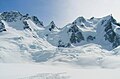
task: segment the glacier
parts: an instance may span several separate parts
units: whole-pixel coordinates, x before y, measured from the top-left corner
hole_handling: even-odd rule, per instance
[[[114,19],[112,15],[108,15],[101,18],[98,18],[92,17],[89,19],[87,19],[82,16],[79,17],[73,21],[74,22],[69,23],[63,27],[56,26],[55,22],[51,21],[46,27],[43,22],[38,19],[38,17],[29,15],[30,14],[23,14],[17,11],[8,11],[6,12],[0,13],[0,79],[81,79],[114,79],[112,78],[119,79],[120,77],[119,72],[120,64],[120,24]]]
[[[85,68],[88,66],[95,66],[103,68],[112,68],[117,67],[119,66],[119,62],[120,56],[119,58],[120,52],[120,37],[119,30],[120,24],[114,19],[112,15],[109,15],[101,18],[97,18],[93,17],[89,19],[86,19],[82,16],[77,18],[77,19],[61,28],[57,26],[56,25],[54,21],[51,21],[46,27],[41,20],[40,22],[39,19],[35,16],[31,16],[28,14],[21,14],[20,12],[16,11],[10,11],[8,12],[4,12],[0,14],[0,62],[3,63],[50,63],[54,64],[59,63],[65,63],[73,65],[84,66]]]

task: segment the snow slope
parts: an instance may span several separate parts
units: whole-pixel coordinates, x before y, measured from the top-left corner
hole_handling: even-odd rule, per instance
[[[3,24],[4,22],[5,28],[8,31],[4,31],[0,33],[0,43],[1,41],[0,49],[1,53],[0,51],[0,62],[31,62],[33,61],[32,56],[31,54],[39,51],[46,50],[46,49],[48,50],[52,48],[56,48],[49,43],[43,38],[38,38],[37,32],[36,31],[45,29],[40,27],[39,27],[33,23],[33,20],[32,22],[29,18],[29,20],[27,20],[29,25],[31,29],[32,30],[26,29],[24,31],[23,26],[24,26],[21,20],[16,20],[20,22],[10,22],[10,23],[4,20],[0,20],[2,21]],[[32,32],[30,31],[33,30]]]
[[[11,11],[9,12],[4,12],[0,14],[0,62],[9,63],[17,62],[16,63],[20,62],[24,63],[31,62],[38,62],[55,63],[53,64],[60,63],[67,63],[72,65],[72,64],[86,67],[89,66],[99,66],[104,68],[111,67],[115,67],[120,64],[119,63],[119,46],[120,42],[119,29],[120,24],[116,22],[116,20],[110,15],[100,18],[95,18],[93,17],[89,19],[85,19],[84,17],[78,17],[76,20],[62,28],[61,29],[57,27],[53,21],[47,26],[44,26],[43,22],[39,21],[39,19],[35,16],[31,16],[28,14],[22,14],[19,12],[15,11]],[[115,66],[108,65],[110,66],[106,66],[106,64],[111,64],[112,62]]]
[[[95,18],[93,17],[89,19],[85,19],[84,17],[79,17],[74,21],[73,22],[68,24],[62,28],[58,28],[53,21],[47,26],[44,26],[43,22],[39,20],[36,16],[31,16],[28,14],[21,14],[20,12],[16,11],[12,11],[8,12],[4,12],[0,14],[0,79],[114,79],[120,79],[119,71],[120,65],[120,34],[119,32],[120,28],[120,24],[110,15],[100,18]]]
[[[54,66],[48,65],[32,64],[0,64],[0,79],[114,79],[112,78],[117,79],[119,79],[120,77],[119,72],[120,74],[120,71],[115,69],[98,69],[100,68],[96,69],[80,69],[75,67],[71,67],[66,65],[67,66],[63,65],[65,66]]]

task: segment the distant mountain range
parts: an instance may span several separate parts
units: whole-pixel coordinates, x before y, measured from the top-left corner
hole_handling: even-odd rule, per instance
[[[51,57],[55,59],[53,60],[65,61],[70,58],[70,61],[78,56],[82,53],[89,52],[94,53],[94,55],[99,53],[100,56],[107,53],[103,53],[106,52],[113,52],[113,50],[118,49],[119,49],[120,41],[120,24],[114,19],[112,15],[109,15],[101,18],[97,18],[93,17],[89,19],[84,18],[83,16],[79,17],[74,21],[68,24],[62,28],[56,26],[56,24],[52,21],[48,26],[44,26],[43,22],[39,20],[36,16],[31,16],[28,14],[21,14],[20,12],[16,11],[11,11],[7,12],[4,12],[0,14],[0,62],[16,62],[35,61],[39,62],[48,61],[52,61]],[[65,57],[67,59],[61,59]],[[96,51],[99,50],[98,52]],[[116,53],[115,51],[114,54]]]

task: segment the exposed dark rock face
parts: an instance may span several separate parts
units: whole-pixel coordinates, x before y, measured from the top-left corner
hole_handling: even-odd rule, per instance
[[[36,16],[32,16],[31,18],[34,23],[39,26],[44,26],[43,23],[44,22],[39,21],[39,20]]]
[[[95,36],[93,36],[89,35],[87,38],[87,42],[90,42],[94,40],[95,38]]]
[[[29,29],[31,31],[33,30],[31,29],[26,21],[23,21],[23,24],[26,25],[22,28],[27,29]]]
[[[3,20],[9,22],[15,22],[22,17],[22,14],[19,12],[12,11],[8,12],[4,12],[0,15],[2,19]]]
[[[20,19],[21,20],[26,20],[30,19],[29,14],[27,14],[23,15]]]
[[[69,43],[65,44],[61,41],[63,40],[59,40],[58,43],[58,47],[70,47],[72,45]]]
[[[72,33],[70,38],[70,42],[73,43],[80,43],[83,39],[84,41],[84,38],[82,34],[77,26],[77,25],[74,24],[68,31],[69,32],[71,32]]]
[[[90,20],[93,20],[94,18],[95,17],[91,17]]]
[[[53,31],[51,30],[55,29],[56,25],[55,25],[54,21],[52,21],[49,26],[49,31]]]
[[[112,23],[115,24],[117,24],[116,20],[111,16],[111,18],[109,20],[102,21],[104,22],[102,23],[103,25],[105,21],[106,21],[106,24],[104,25],[105,29],[103,30],[107,33],[104,35],[105,39],[106,40],[107,40],[113,44],[112,47],[114,48],[118,46],[119,44],[120,46],[120,39],[119,35],[117,35],[114,31],[113,26],[112,28]]]
[[[0,20],[0,32],[6,31],[5,26]]]

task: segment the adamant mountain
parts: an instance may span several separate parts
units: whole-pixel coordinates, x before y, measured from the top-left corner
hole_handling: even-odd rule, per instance
[[[79,17],[75,20],[62,28],[56,25],[54,21],[52,21],[46,26],[44,25],[42,21],[41,21],[35,16],[31,16],[28,14],[21,14],[20,12],[16,11],[10,11],[8,12],[4,12],[0,14],[0,53],[0,61],[5,62],[11,62],[13,59],[15,63],[16,62],[24,60],[28,61],[29,60],[34,60],[38,62],[42,61],[46,61],[52,58],[56,57],[56,54],[57,56],[59,52],[65,52],[62,50],[66,50],[67,49],[73,51],[70,49],[83,48],[80,46],[83,46],[84,48],[85,45],[91,46],[93,45],[94,47],[97,46],[98,48],[102,48],[105,50],[111,51],[120,45],[120,24],[114,19],[112,15],[109,15],[101,18],[97,18],[93,17],[89,19],[84,18],[83,16]],[[77,50],[76,50],[74,51],[81,52]],[[52,54],[50,53],[48,52],[52,52]],[[9,51],[9,56],[8,54]],[[20,60],[15,60],[18,59]]]

